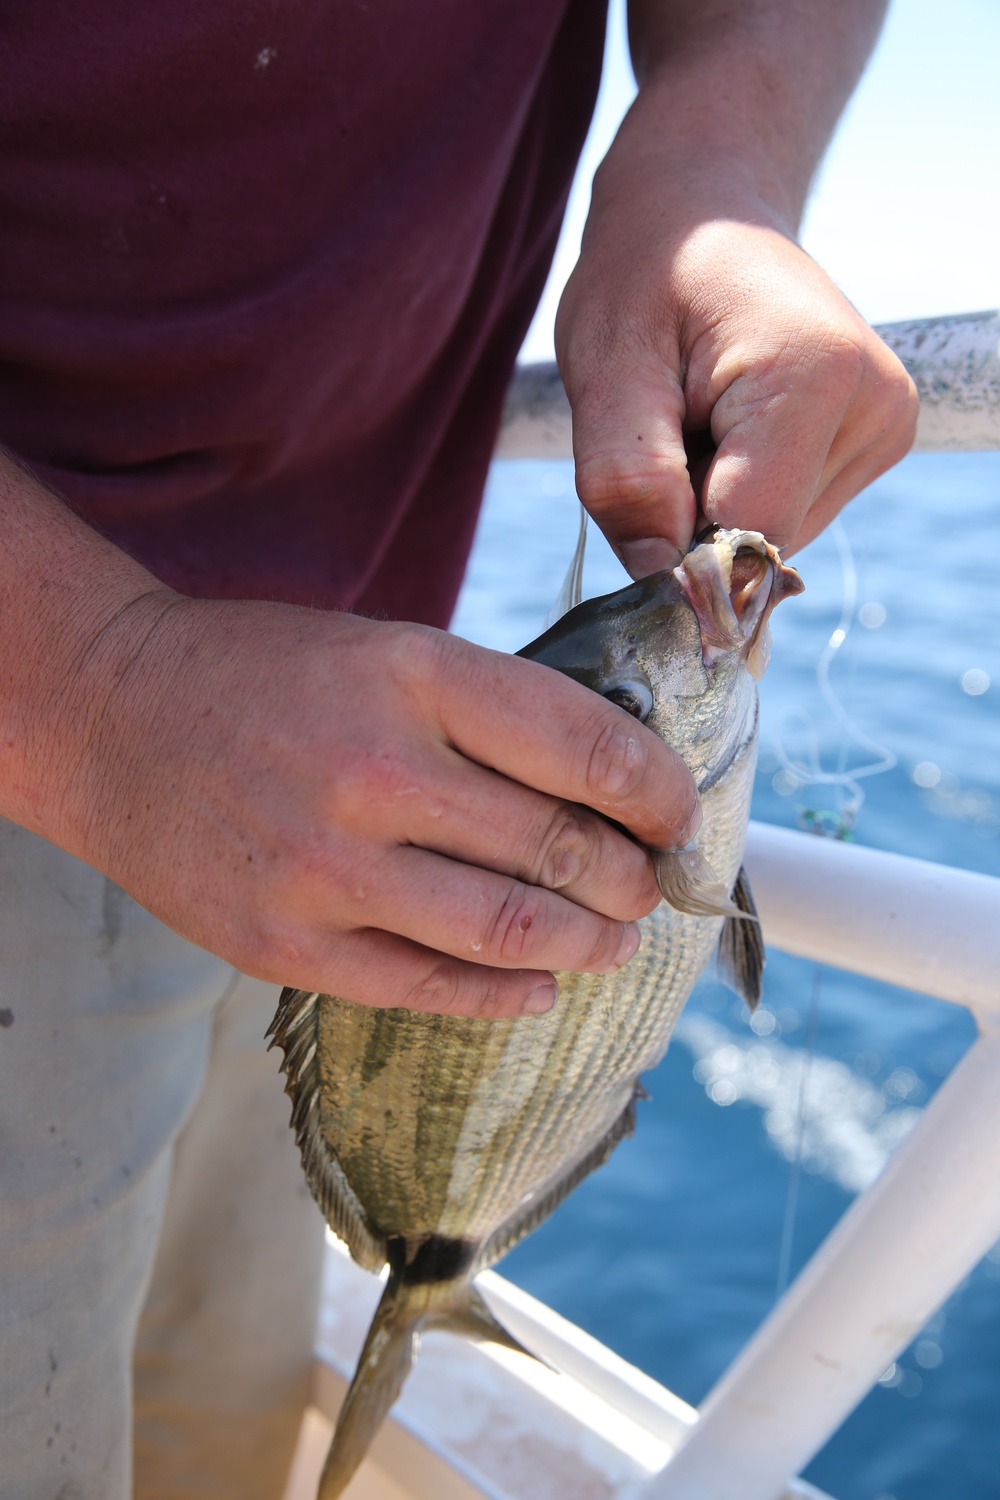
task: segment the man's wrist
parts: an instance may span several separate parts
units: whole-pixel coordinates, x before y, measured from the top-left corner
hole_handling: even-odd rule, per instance
[[[671,67],[662,67],[645,84],[594,179],[594,206],[599,210],[604,199],[630,197],[648,202],[653,193],[662,207],[664,227],[671,236],[697,223],[723,219],[765,224],[795,238],[819,152],[799,146],[793,151],[775,148],[769,123],[757,121],[752,105],[738,100],[732,87],[723,104],[705,105],[705,94],[721,81],[707,65],[702,79],[679,77]]]
[[[813,175],[840,114],[859,77],[882,24],[887,0],[844,0],[836,5],[804,5],[793,0],[747,0],[735,7],[727,0],[706,0],[694,7],[686,0],[630,0],[630,43],[641,92],[620,136],[634,156],[651,147],[662,152],[673,178],[709,172],[724,191],[728,178],[732,196],[742,180],[793,234],[798,224]]]
[[[87,815],[88,750],[118,677],[152,620],[175,596],[132,559],[90,529],[16,461],[0,453],[0,523],[5,541],[0,561],[0,606],[5,650],[0,665],[0,813],[78,853]]]

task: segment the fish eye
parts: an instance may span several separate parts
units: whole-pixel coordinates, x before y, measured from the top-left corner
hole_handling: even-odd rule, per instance
[[[641,721],[645,721],[653,709],[653,694],[648,682],[640,678],[618,682],[604,692],[603,696],[609,701],[624,709],[627,713]]]

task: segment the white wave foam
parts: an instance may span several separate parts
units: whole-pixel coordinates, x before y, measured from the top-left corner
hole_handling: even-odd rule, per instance
[[[841,1062],[821,1056],[809,1058],[805,1050],[777,1041],[738,1037],[718,1021],[694,1013],[681,1019],[674,1035],[696,1057],[694,1076],[714,1102],[724,1107],[743,1099],[765,1110],[764,1124],[771,1143],[791,1163],[800,1155],[804,1169],[823,1176],[852,1193],[862,1191],[874,1180],[897,1145],[911,1130],[922,1112],[917,1106],[891,1106],[880,1089]],[[807,1070],[802,1102],[803,1070]]]

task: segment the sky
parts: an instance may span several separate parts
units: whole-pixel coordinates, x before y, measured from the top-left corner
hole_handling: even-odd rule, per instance
[[[802,242],[869,321],[876,323],[992,308],[1000,306],[1000,0],[893,0],[883,33],[817,175],[803,225]],[[559,294],[577,258],[593,174],[635,92],[625,41],[624,0],[613,0],[602,87],[549,282],[522,351],[524,359],[553,359],[552,328]]]

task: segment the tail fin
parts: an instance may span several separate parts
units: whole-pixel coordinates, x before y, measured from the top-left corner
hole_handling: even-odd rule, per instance
[[[395,1277],[391,1277],[374,1316],[355,1373],[339,1415],[333,1438],[320,1481],[317,1500],[336,1500],[342,1493],[365,1456],[375,1435],[400,1392],[416,1353],[419,1325],[426,1310],[426,1298],[421,1298],[417,1307],[409,1309],[408,1288],[394,1285]]]
[[[408,1284],[393,1270],[375,1314],[341,1412],[320,1481],[317,1500],[338,1500],[365,1456],[381,1424],[400,1393],[418,1351],[420,1327],[460,1333],[477,1340],[490,1340],[522,1353],[529,1353],[495,1318],[474,1286],[468,1281]]]

